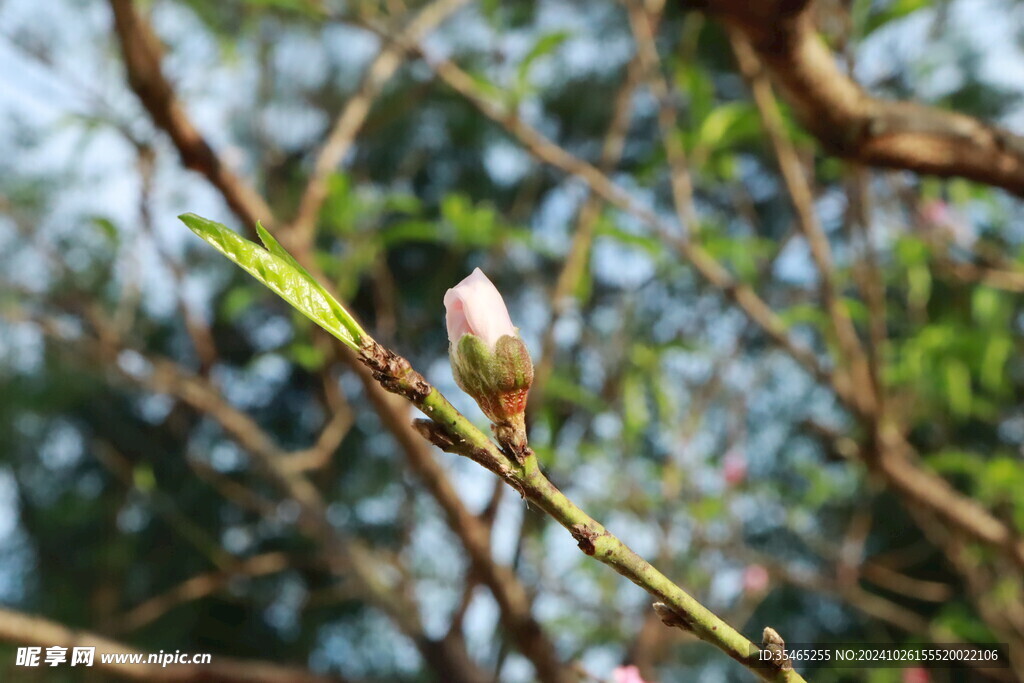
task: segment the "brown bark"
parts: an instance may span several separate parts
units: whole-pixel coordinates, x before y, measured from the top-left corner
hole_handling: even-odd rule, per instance
[[[749,41],[801,121],[830,153],[867,165],[906,170],[945,177],[961,177],[1001,188],[1024,197],[1024,138],[999,127],[965,115],[912,102],[883,100],[872,96],[838,67],[835,57],[815,29],[811,0],[766,0],[758,3],[747,0],[705,0],[698,4],[713,17],[742,32]]]
[[[267,662],[231,659],[212,655],[210,664],[175,664],[164,667],[158,664],[106,663],[101,662],[101,654],[132,654],[140,651],[130,646],[87,631],[73,629],[56,622],[0,607],[0,639],[23,647],[32,646],[44,648],[55,646],[68,648],[67,658],[70,663],[71,647],[96,647],[92,670],[101,669],[127,679],[150,681],[213,681],[227,683],[342,683],[346,680],[339,676],[320,676],[300,668],[284,666]]]

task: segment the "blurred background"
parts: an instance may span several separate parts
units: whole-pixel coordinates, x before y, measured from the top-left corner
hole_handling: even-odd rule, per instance
[[[0,5],[0,641],[4,680],[112,680],[126,671],[17,668],[16,647],[48,644],[61,624],[141,650],[213,653],[206,680],[300,680],[304,672],[357,681],[611,681],[614,668],[632,663],[648,681],[751,681],[751,674],[713,648],[659,622],[644,591],[578,551],[569,534],[473,462],[437,451],[408,429],[413,410],[384,396],[321,331],[195,237],[175,217],[190,210],[251,236],[257,218],[316,270],[380,341],[404,355],[478,425],[487,421],[451,379],[441,301],[446,289],[480,266],[501,289],[538,368],[529,408],[531,441],[549,475],[573,500],[756,643],[766,625],[796,643],[1004,642],[1013,667],[979,672],[807,669],[809,681],[1024,680],[1024,503],[1023,224],[1018,197],[983,183],[866,167],[832,156],[773,91],[748,42],[690,3],[389,1],[1,0]],[[1024,130],[1024,7],[1010,0],[819,0],[813,18],[841,68],[868,90]],[[334,533],[310,534],[303,521],[309,510],[267,468],[319,492],[315,513]],[[592,191],[584,171],[559,166],[557,151],[580,158],[618,190]]]

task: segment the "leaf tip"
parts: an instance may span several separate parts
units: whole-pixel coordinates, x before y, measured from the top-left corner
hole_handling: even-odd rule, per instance
[[[256,231],[264,247],[273,251],[273,246],[278,242],[262,224],[258,219],[256,222]]]

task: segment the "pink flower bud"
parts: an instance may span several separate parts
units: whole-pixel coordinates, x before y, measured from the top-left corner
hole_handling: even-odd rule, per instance
[[[938,199],[932,199],[923,203],[920,212],[927,228],[938,232],[946,238],[951,240],[957,245],[964,248],[971,248],[978,238],[976,229],[966,218],[947,203]]]
[[[931,679],[929,673],[926,669],[919,667],[911,667],[903,670],[902,675],[902,679],[903,683],[930,683]]]
[[[723,464],[722,468],[725,481],[729,486],[735,486],[740,484],[745,480],[747,472],[747,465],[744,453],[740,448],[733,448],[728,451],[723,458]]]
[[[925,221],[931,224],[939,225],[948,222],[952,215],[952,211],[947,203],[938,199],[931,199],[921,203],[920,212]]]
[[[634,665],[618,667],[613,670],[613,683],[646,683],[641,676],[639,669]]]
[[[769,583],[769,574],[765,567],[758,564],[748,566],[744,571],[743,578],[743,587],[745,592],[749,595],[759,595],[763,593],[767,590]]]
[[[510,319],[507,309],[499,292],[482,271],[476,269],[473,273],[447,292],[444,298],[447,327],[450,341],[449,352],[454,378],[459,386],[475,400],[500,433],[496,432],[500,443],[510,445],[515,453],[526,452],[524,413],[528,391],[533,381],[533,367],[529,352]]]
[[[445,294],[446,322],[450,342],[457,345],[464,334],[472,334],[481,338],[492,350],[500,338],[505,335],[516,336],[517,331],[511,320],[502,296],[493,284],[480,269],[476,268],[473,272]]]

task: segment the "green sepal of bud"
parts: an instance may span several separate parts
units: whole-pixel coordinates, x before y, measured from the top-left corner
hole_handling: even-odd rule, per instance
[[[485,414],[494,423],[506,423],[521,415],[525,410],[527,393],[533,381],[533,364],[524,342],[517,336],[505,335],[500,338],[492,350],[478,335],[464,334],[459,341],[451,346],[450,355],[454,378],[461,389],[474,398]]]

